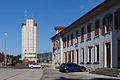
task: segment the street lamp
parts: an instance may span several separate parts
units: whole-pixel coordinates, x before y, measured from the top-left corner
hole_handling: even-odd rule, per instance
[[[4,58],[5,62],[5,67],[6,65],[7,60],[6,57],[7,59],[6,54],[6,39],[7,33],[4,33],[4,52],[5,60]]]

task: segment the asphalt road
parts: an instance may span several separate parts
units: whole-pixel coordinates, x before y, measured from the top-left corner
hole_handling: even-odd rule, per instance
[[[58,71],[60,70],[56,70],[56,69],[52,67],[40,68],[31,69],[27,67],[8,67],[8,68],[3,67],[1,68],[0,69],[0,80],[120,80],[120,78],[106,76],[93,74],[89,74],[88,72],[78,72],[66,73],[62,73]]]
[[[43,72],[44,71],[40,68],[36,69],[31,69],[25,68],[27,69],[20,68],[22,69],[8,68],[0,68],[0,80],[40,80],[42,76]]]

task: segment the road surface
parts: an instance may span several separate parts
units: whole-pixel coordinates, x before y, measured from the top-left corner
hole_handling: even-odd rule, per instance
[[[40,80],[42,76],[43,72],[43,70],[41,69],[26,69],[28,68],[24,69],[20,69],[8,68],[1,68],[0,71],[0,80]]]

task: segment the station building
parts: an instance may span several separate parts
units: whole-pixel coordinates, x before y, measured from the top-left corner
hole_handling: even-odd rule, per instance
[[[64,28],[62,27],[55,27],[56,33],[51,39],[52,39],[53,49],[53,63],[54,65],[58,65],[62,63],[74,63],[85,66],[86,67],[89,69],[104,68],[119,68],[120,66],[120,0],[106,0],[90,11],[68,26]]]

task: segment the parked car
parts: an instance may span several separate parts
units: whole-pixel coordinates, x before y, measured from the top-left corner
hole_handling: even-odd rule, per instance
[[[27,66],[30,68],[44,68],[39,64],[36,63],[32,63]]]
[[[74,63],[64,63],[60,65],[60,72],[64,72],[69,73],[67,72],[72,72],[83,71],[81,72],[86,71],[86,68],[84,66],[80,66]]]

